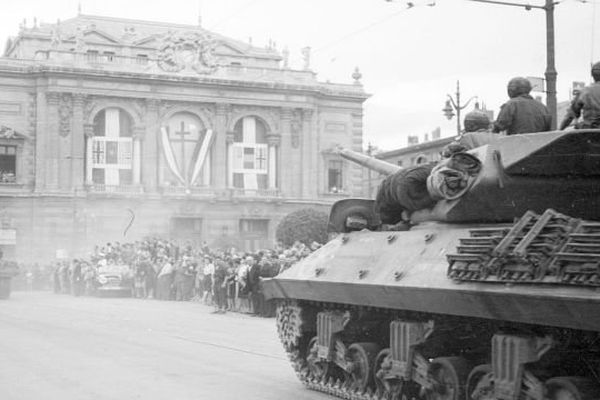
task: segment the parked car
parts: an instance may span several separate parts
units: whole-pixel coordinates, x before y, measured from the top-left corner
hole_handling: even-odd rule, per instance
[[[131,274],[129,266],[126,265],[110,264],[99,267],[96,279],[97,281],[96,288],[98,295],[107,295],[112,294],[116,295],[131,296],[133,284],[133,278]]]

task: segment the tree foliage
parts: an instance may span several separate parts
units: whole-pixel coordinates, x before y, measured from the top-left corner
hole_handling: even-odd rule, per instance
[[[313,241],[322,244],[327,242],[327,232],[328,216],[326,213],[308,208],[295,211],[285,216],[278,225],[276,232],[276,239],[285,246],[291,246],[298,240],[306,245],[310,245]]]

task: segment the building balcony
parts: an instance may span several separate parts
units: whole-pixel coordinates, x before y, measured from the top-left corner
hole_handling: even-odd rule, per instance
[[[86,185],[85,188],[86,192],[90,193],[105,194],[131,195],[136,195],[143,194],[144,190],[142,186],[138,185],[113,185],[95,184],[90,185]]]
[[[260,199],[277,199],[282,197],[281,193],[279,189],[247,189],[231,188],[229,189],[232,199],[240,198],[247,199],[253,198]]]
[[[182,196],[190,196],[196,198],[204,198],[213,199],[219,196],[218,191],[213,188],[205,186],[193,186],[188,188],[180,186],[162,186],[158,188],[159,193],[165,196],[181,197]]]

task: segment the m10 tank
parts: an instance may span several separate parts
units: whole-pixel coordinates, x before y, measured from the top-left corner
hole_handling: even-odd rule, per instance
[[[431,209],[413,211],[410,222],[387,226],[373,210],[373,199],[345,199],[331,207],[330,224],[339,234],[320,249],[271,280],[264,281],[264,294],[277,303],[276,321],[279,336],[300,380],[309,388],[345,399],[376,400],[386,399],[469,400],[600,400],[600,222],[600,148],[600,130],[581,130],[500,137],[489,144],[469,151],[482,165],[460,197],[438,201]],[[339,151],[343,157],[385,174],[396,174],[399,167],[346,150]]]

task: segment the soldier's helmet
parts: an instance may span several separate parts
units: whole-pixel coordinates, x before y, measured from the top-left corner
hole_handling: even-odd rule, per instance
[[[511,98],[513,98],[523,94],[529,94],[532,89],[531,83],[526,78],[520,77],[515,77],[509,81],[507,88],[508,96]]]
[[[479,110],[473,110],[465,115],[464,122],[464,128],[466,132],[473,132],[484,129],[485,130],[489,129],[490,125],[490,120],[487,114]]]
[[[595,82],[596,81],[600,81],[600,62],[597,62],[593,64],[591,70],[591,74]]]

